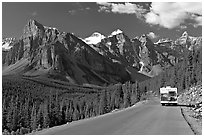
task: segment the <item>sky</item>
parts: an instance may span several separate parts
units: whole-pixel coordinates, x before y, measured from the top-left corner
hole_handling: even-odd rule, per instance
[[[61,31],[73,33],[77,36],[84,38],[89,36],[95,32],[99,32],[104,35],[107,36],[111,34],[111,32],[117,29],[121,29],[128,37],[132,38],[145,34],[149,35],[152,39],[167,38],[175,39],[181,36],[184,31],[187,31],[189,35],[196,36],[202,36],[202,3],[196,2],[182,2],[178,3],[174,2],[169,3],[165,2],[161,3],[157,2],[122,2],[118,3],[104,2],[2,2],[2,37],[14,37],[19,38],[23,33],[23,29],[24,27],[30,19],[34,19],[43,25],[57,28]]]

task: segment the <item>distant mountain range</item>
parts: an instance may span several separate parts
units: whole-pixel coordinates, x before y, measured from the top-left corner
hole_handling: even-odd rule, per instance
[[[98,32],[93,33],[91,36],[84,39],[78,37],[71,33],[60,32],[57,28],[47,27],[34,20],[29,20],[25,27],[22,35],[20,39],[8,38],[4,38],[2,42],[2,51],[3,75],[16,74],[32,77],[45,77],[63,80],[75,84],[90,84],[101,85],[129,81],[142,81],[155,76],[161,73],[166,68],[174,65],[183,59],[186,50],[198,50],[201,48],[202,38],[189,36],[187,32],[184,32],[182,36],[175,41],[168,38],[166,39],[161,39],[154,44],[149,37],[145,34],[139,37],[135,37],[134,39],[130,39],[123,31],[119,29],[113,32],[108,37]]]

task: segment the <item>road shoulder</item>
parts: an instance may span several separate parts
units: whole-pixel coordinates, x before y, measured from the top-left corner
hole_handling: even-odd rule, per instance
[[[195,135],[202,135],[202,119],[198,119],[193,117],[194,115],[194,114],[189,108],[185,107],[181,107],[181,112],[184,118],[187,122],[191,129],[193,131]]]

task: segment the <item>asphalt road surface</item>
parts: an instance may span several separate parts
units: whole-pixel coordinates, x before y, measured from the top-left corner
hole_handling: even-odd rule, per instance
[[[96,117],[82,120],[73,122],[69,124],[64,125],[43,130],[35,133],[35,134],[54,135],[52,134],[59,135],[64,135],[68,134],[75,135],[128,135],[183,135],[193,135],[193,133],[189,126],[182,116],[181,111],[179,106],[160,106],[158,99],[153,101],[149,101],[141,103],[129,108],[122,110],[116,111],[111,113]]]

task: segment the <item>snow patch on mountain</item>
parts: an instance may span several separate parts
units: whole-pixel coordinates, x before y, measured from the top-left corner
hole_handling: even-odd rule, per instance
[[[117,63],[121,64],[121,62],[115,59],[113,59],[111,60],[115,63]]]
[[[57,30],[59,30],[57,28],[48,26],[42,26],[46,29]]]
[[[141,64],[141,67],[139,71],[137,72],[142,72],[143,70],[144,64],[141,60],[139,63]]]
[[[123,31],[119,29],[116,30],[111,33],[112,34],[107,37],[113,37],[111,36],[117,35],[123,33]]]
[[[2,40],[2,50],[6,50],[6,51],[11,49],[12,47],[12,43],[17,39],[13,38],[6,38]]]
[[[162,38],[164,39],[160,39],[156,42],[153,44],[158,44],[167,43],[171,43],[173,41],[171,39],[167,38]]]
[[[9,44],[11,43],[2,43],[2,47],[4,50],[8,50],[13,47]]]
[[[94,32],[91,36],[84,39],[83,41],[88,44],[96,44],[100,42],[102,42],[100,41],[106,37],[98,32]]]

